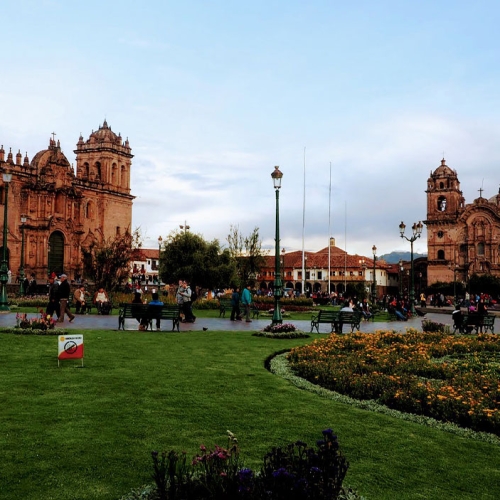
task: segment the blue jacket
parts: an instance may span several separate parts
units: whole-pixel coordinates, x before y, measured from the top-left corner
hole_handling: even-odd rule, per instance
[[[241,301],[244,305],[248,305],[251,304],[252,300],[252,297],[250,291],[247,289],[249,288],[245,288],[242,293]]]

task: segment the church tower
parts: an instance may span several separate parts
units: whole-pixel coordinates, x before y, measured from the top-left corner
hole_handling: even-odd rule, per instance
[[[453,281],[454,263],[458,261],[458,250],[456,242],[464,238],[458,234],[460,230],[457,222],[464,209],[464,199],[456,171],[449,168],[443,158],[439,167],[431,174],[427,181],[427,218],[424,222],[427,228],[428,266],[428,281],[432,283],[436,281]]]

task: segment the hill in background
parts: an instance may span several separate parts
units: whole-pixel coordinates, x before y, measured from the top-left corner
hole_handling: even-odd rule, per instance
[[[391,252],[391,253],[378,256],[378,259],[384,260],[388,263],[397,263],[401,260],[406,261],[410,261],[411,257],[411,252]],[[421,257],[427,257],[427,254],[422,254],[414,253],[414,260]]]

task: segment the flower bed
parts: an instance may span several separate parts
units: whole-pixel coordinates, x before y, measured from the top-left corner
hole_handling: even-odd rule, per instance
[[[389,407],[405,412],[429,416],[441,421],[450,422],[476,430],[490,432],[500,435],[500,337],[489,335],[470,337],[418,332],[410,329],[405,335],[392,332],[379,332],[372,334],[331,335],[326,339],[319,339],[306,346],[293,349],[289,355],[289,361],[296,374],[318,385],[361,400],[374,400]]]
[[[42,310],[39,311],[39,316],[31,318],[30,319],[26,313],[16,313],[16,328],[23,330],[53,330],[56,324],[56,320],[52,317],[48,315]]]
[[[133,491],[121,500],[141,499],[145,500],[218,499],[235,499],[258,500],[263,499],[344,500],[348,499],[355,500],[362,498],[355,491],[342,485],[349,466],[348,462],[341,452],[337,437],[331,429],[325,429],[314,447],[309,447],[304,441],[297,441],[284,447],[273,447],[264,457],[260,470],[255,471],[243,466],[236,437],[228,430],[228,448],[216,446],[211,450],[201,444],[199,454],[189,463],[185,453],[152,451],[154,486]]]

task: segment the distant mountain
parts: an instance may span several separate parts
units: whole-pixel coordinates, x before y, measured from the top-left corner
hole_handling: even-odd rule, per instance
[[[411,252],[391,252],[391,253],[378,256],[379,259],[384,260],[388,263],[397,263],[401,260],[406,261],[410,261],[411,257]],[[427,254],[422,254],[414,253],[414,260],[421,257],[427,257]]]

